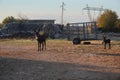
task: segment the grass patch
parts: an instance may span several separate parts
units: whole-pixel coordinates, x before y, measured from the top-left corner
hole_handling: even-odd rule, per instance
[[[14,45],[17,44],[23,44],[21,45],[28,44],[32,44],[34,41],[26,39],[2,39],[1,41],[0,39],[0,44],[7,44],[5,45],[10,44]]]
[[[37,43],[37,40],[33,39],[35,40],[29,39],[1,39],[0,42],[0,44],[13,44],[11,45],[18,44],[25,45]],[[73,45],[72,41],[68,41],[64,39],[57,39],[51,40],[53,39],[48,39],[47,42],[47,44],[55,46],[62,46],[66,45],[69,46]],[[102,40],[90,40],[91,44],[100,44],[101,46]],[[115,40],[110,43],[113,45],[120,45],[120,41],[115,41]],[[86,46],[88,46],[87,44]],[[80,43],[80,45],[81,45],[81,44]]]

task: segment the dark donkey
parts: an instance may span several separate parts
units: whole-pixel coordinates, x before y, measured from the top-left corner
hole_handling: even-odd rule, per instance
[[[46,51],[46,36],[44,32],[40,32],[35,30],[34,33],[35,31],[35,36],[37,40],[38,44],[38,51],[43,51],[44,48]]]
[[[106,49],[106,45],[108,44],[109,45],[109,49],[111,49],[111,40],[110,39],[106,39],[106,36],[103,36],[103,42],[102,42],[104,45],[104,49]]]

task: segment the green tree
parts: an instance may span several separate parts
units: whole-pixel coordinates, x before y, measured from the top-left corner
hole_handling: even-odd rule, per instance
[[[2,22],[4,24],[10,23],[11,22],[15,22],[16,20],[13,16],[9,16],[5,18]]]
[[[115,12],[111,10],[106,10],[98,19],[98,28],[102,28],[105,32],[109,32],[114,31],[115,25],[116,20],[117,22],[118,17],[116,13],[117,12]]]

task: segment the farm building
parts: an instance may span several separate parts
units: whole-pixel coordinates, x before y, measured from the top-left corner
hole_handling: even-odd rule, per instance
[[[37,27],[39,27],[44,24],[54,24],[55,22],[55,20],[24,20],[24,21],[20,23],[19,21],[19,23],[17,22],[10,23],[6,24],[2,30],[1,29],[2,33],[11,34],[12,34],[25,31],[26,32],[34,31],[32,30],[35,29]]]
[[[33,34],[35,29],[38,29],[40,31],[45,31],[48,35],[48,36],[53,38],[57,37],[55,38],[59,37],[62,32],[62,30],[61,25],[55,24],[55,20],[25,20],[25,21],[20,23],[19,21],[19,23],[17,22],[9,23],[5,25],[1,31],[3,34],[15,35],[13,34],[17,35],[15,34],[27,34],[25,33],[29,34],[27,33]]]
[[[30,23],[31,25],[31,23],[44,24],[55,24],[55,20],[25,20],[25,23]]]

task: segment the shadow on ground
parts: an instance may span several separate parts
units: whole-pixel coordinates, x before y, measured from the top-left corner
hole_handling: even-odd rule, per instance
[[[30,60],[20,59],[6,58],[0,57],[0,80],[120,80],[120,73],[112,73],[109,71],[110,72],[101,71],[97,71],[93,70],[96,69],[96,70],[100,68],[107,68],[105,67],[94,66],[84,65],[77,64],[65,63],[54,62],[44,61],[38,61]]]

